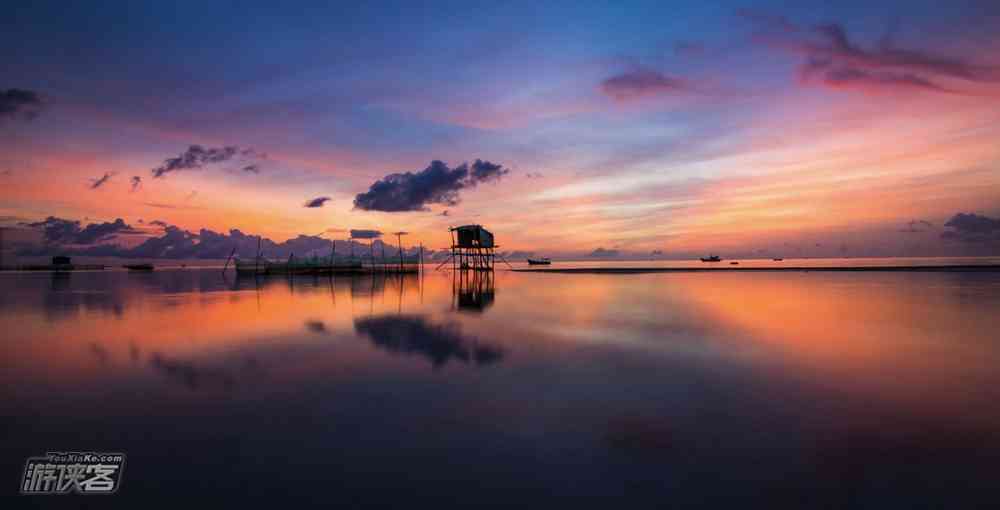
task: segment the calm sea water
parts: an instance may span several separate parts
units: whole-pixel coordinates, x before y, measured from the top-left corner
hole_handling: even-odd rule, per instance
[[[1000,453],[1000,273],[709,273],[618,275],[496,273],[491,279],[433,271],[422,277],[369,277],[238,279],[215,270],[187,269],[138,274],[124,272],[0,273],[0,420],[1,483],[15,506],[92,504],[132,508],[189,503],[211,505],[298,504],[327,507],[649,507],[964,508],[996,502]],[[113,496],[17,496],[25,458],[53,451],[125,451],[127,459],[121,491]]]

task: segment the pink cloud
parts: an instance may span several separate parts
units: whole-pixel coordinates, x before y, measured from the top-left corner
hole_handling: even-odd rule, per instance
[[[656,71],[644,69],[639,69],[619,74],[604,80],[600,86],[602,92],[613,99],[621,102],[648,97],[666,94],[682,93],[690,91],[688,85],[681,79],[668,76]]]
[[[920,90],[930,92],[977,95],[983,93],[975,85],[1000,83],[1000,68],[977,63],[964,56],[947,55],[930,50],[916,50],[893,47],[887,38],[876,48],[866,49],[851,41],[845,29],[840,24],[826,24],[807,29],[794,24],[782,18],[762,18],[758,16],[745,16],[759,27],[754,39],[771,47],[805,57],[797,72],[801,83],[816,84],[837,89],[856,89],[866,91],[893,90]]]

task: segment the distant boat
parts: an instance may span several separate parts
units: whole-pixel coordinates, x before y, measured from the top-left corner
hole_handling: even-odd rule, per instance
[[[781,257],[777,258],[774,258],[771,260],[776,261],[783,261],[783,258],[779,258]]]
[[[737,261],[734,261],[730,262],[730,265],[737,265],[740,263]]]
[[[528,258],[527,261],[529,265],[551,265],[551,259],[542,257],[544,258],[531,259],[533,258]]]
[[[154,269],[153,264],[146,263],[144,264],[128,264],[122,266],[131,271],[153,271]]]
[[[720,262],[722,259],[717,255],[710,255],[709,257],[704,257],[699,259],[703,262]]]

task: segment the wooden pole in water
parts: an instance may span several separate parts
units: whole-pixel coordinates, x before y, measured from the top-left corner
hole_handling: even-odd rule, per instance
[[[456,250],[455,237],[454,230],[450,228],[451,240],[452,244],[451,249],[452,254],[452,258],[453,272],[456,267],[456,259],[455,261]]]
[[[259,262],[261,250],[261,236],[258,236],[258,244],[257,251],[255,259],[255,275],[260,272],[259,271]]]
[[[236,247],[234,245],[234,247],[224,266],[223,273],[223,274],[227,271],[229,263],[236,251]]]
[[[422,274],[424,270],[423,265],[423,254],[422,241],[419,246],[419,262],[418,271],[421,275]]]
[[[401,244],[401,238],[402,232],[397,232],[398,247],[399,261],[399,272],[402,273],[403,265],[403,258]]]

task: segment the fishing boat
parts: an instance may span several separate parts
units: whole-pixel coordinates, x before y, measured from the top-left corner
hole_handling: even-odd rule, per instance
[[[779,258],[781,257],[777,258],[773,258],[772,260],[778,262],[783,261],[783,258]]]
[[[711,255],[707,257],[702,257],[699,259],[703,262],[719,262],[722,260],[720,256],[716,255]]]
[[[130,271],[153,271],[154,269],[153,264],[145,263],[140,264],[127,264],[122,266]]]
[[[528,258],[526,262],[530,265],[550,265],[552,261],[548,258],[543,257],[541,258],[534,258],[536,259]]]
[[[737,261],[734,261],[730,262],[730,265],[737,265],[740,263]]]

